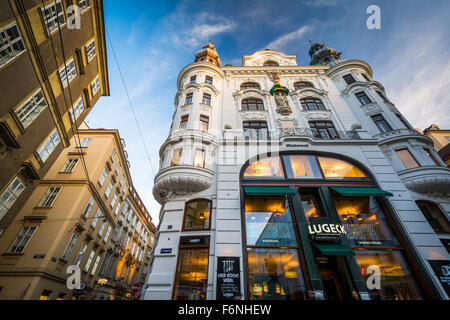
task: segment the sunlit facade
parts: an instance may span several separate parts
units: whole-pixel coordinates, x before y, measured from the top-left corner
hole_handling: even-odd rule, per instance
[[[222,65],[215,48],[210,42],[197,52],[195,62],[185,67],[178,76],[175,109],[169,135],[160,150],[161,160],[153,191],[154,196],[162,205],[155,247],[143,299],[204,300],[224,299],[239,300],[398,300],[448,299],[448,293],[435,274],[435,264],[448,262],[450,172],[436,154],[431,140],[416,132],[387,97],[383,86],[372,78],[372,68],[361,60],[343,60],[337,51],[318,43],[311,45],[309,65],[297,65],[297,56],[271,50],[264,50],[243,57],[241,66]],[[373,285],[371,276],[377,273],[379,282]]]

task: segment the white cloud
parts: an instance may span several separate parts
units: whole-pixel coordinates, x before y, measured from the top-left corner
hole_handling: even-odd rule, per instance
[[[294,31],[289,33],[284,34],[279,37],[267,45],[266,48],[278,50],[283,49],[285,45],[295,40],[299,40],[301,38],[308,32],[312,30],[312,26],[308,25],[305,25]]]

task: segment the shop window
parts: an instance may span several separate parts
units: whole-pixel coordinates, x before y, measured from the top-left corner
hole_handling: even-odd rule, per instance
[[[370,266],[377,266],[380,270],[381,282],[380,289],[367,289],[372,300],[419,300],[423,299],[423,295],[419,290],[419,286],[414,277],[402,253],[398,251],[377,251],[372,250],[368,251],[355,251],[355,258],[361,274],[366,284],[368,279],[374,272],[366,272]]]
[[[311,218],[316,218],[324,216],[320,208],[315,194],[307,194],[301,193],[301,200],[302,206],[305,216],[308,222]]]
[[[244,178],[268,178],[283,179],[284,177],[281,162],[278,156],[277,157],[269,158],[262,159],[254,163],[250,164],[247,168],[244,173]]]
[[[278,198],[245,198],[245,205],[246,237],[248,246],[296,246],[297,244],[292,218],[288,202],[284,197]]]
[[[440,233],[450,233],[450,224],[444,213],[440,210],[439,206],[429,201],[420,200],[415,202],[421,211],[424,215],[428,222],[435,232]]]
[[[289,156],[283,156],[284,164],[286,169],[286,173],[288,178],[297,179],[306,179],[310,178],[314,179],[317,178],[321,179],[322,177],[319,167],[314,156],[302,155],[293,155]]]
[[[398,241],[390,228],[384,212],[375,197],[349,198],[333,197],[333,201],[337,212],[352,247],[394,247],[399,246]]]
[[[261,99],[253,98],[246,98],[248,99],[243,99],[241,104],[242,108],[243,111],[252,110],[264,110],[264,104],[262,100]]]
[[[173,300],[206,300],[207,290],[209,255],[209,247],[190,246],[186,247],[180,245],[174,285]]]
[[[189,230],[187,231],[198,230],[210,230],[211,212],[211,200],[202,199],[200,200],[193,200],[186,203],[184,223],[183,226],[183,230]]]
[[[325,108],[321,100],[316,98],[304,98],[300,100],[303,110],[325,110]]]
[[[407,170],[408,169],[420,167],[420,166],[418,163],[411,154],[408,149],[404,148],[405,149],[400,149],[395,151],[397,155],[405,166]]]
[[[325,178],[332,179],[358,178],[368,178],[366,174],[365,174],[357,167],[349,163],[342,160],[324,157],[318,157],[318,160]]]
[[[246,82],[240,85],[240,90],[243,90],[252,88],[260,90],[261,89],[259,84],[254,82]]]
[[[314,87],[310,82],[302,81],[297,81],[299,82],[295,82],[294,85],[295,90],[298,90],[306,88],[314,88]]]
[[[264,140],[265,140],[269,139],[269,135],[268,131],[267,122],[255,121],[251,121],[253,122],[244,122],[243,125],[244,135],[245,139]]]
[[[271,248],[247,248],[248,262],[248,273],[249,299],[254,300],[295,300],[304,299],[305,287],[300,267],[298,253],[297,249]]]

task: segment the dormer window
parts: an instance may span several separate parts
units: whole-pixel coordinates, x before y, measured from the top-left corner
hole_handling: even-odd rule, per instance
[[[271,60],[267,60],[269,61],[264,62],[263,66],[279,66],[279,64],[275,61]]]
[[[294,85],[295,90],[298,90],[310,87],[310,88],[314,88],[314,85],[313,87],[312,83],[304,81],[297,81],[299,82],[295,82]]]
[[[261,89],[259,84],[255,82],[244,82],[246,83],[242,83],[240,87],[240,90],[243,90],[252,88],[260,90]]]

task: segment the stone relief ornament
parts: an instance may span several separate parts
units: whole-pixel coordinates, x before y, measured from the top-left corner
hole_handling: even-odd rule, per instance
[[[289,89],[285,87],[281,86],[280,81],[279,83],[280,77],[280,72],[268,72],[266,73],[271,81],[274,82],[274,85],[270,91],[270,95],[274,96],[277,108],[276,110],[278,114],[285,115],[289,115],[292,113],[292,109],[290,108],[289,103],[287,97],[289,94]]]

